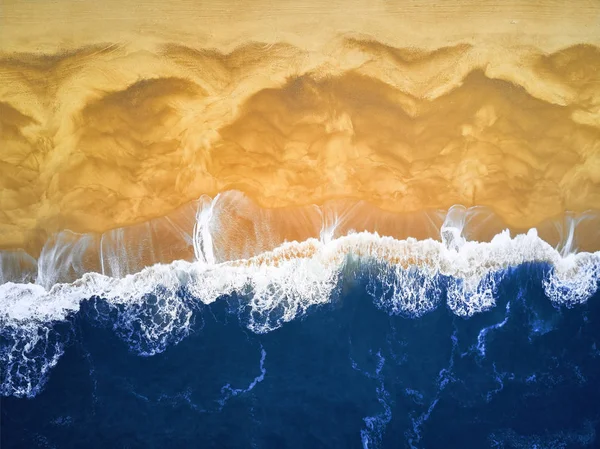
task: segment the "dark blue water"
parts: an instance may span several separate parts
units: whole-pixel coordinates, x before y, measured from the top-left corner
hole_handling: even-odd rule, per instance
[[[66,322],[56,324],[51,338],[65,343],[65,350],[42,390],[33,399],[9,397],[2,398],[1,449],[18,448],[377,448],[600,448],[600,294],[573,308],[554,306],[544,295],[541,281],[548,267],[541,265],[524,265],[505,274],[497,289],[497,306],[469,319],[457,316],[445,306],[444,289],[437,308],[417,318],[391,314],[368,294],[363,280],[341,283],[330,304],[323,305],[267,334],[249,332],[243,298],[222,298],[207,307],[181,291],[182,310],[191,310],[191,332],[174,330],[160,341],[144,338],[143,327],[127,318],[132,312],[109,307],[98,297],[83,303],[81,310]],[[155,320],[151,306],[160,299],[160,290],[147,298],[145,309],[136,311],[138,319]]]

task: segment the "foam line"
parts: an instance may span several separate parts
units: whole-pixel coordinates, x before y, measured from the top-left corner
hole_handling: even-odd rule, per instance
[[[397,299],[409,304],[413,297],[424,298],[427,293],[412,290],[424,288],[421,284],[412,282],[411,276],[403,276],[403,271],[416,266],[423,277],[432,279],[439,274],[454,279],[449,288],[450,306],[459,315],[469,316],[492,305],[494,273],[528,262],[541,262],[550,264],[552,269],[543,286],[551,301],[573,305],[584,301],[596,292],[600,270],[600,253],[578,253],[563,257],[552,247],[538,237],[534,229],[527,233],[511,238],[508,232],[499,233],[491,242],[464,242],[459,249],[449,248],[443,243],[429,239],[421,241],[410,239],[402,241],[365,232],[347,235],[325,243],[316,239],[309,239],[303,242],[286,242],[274,250],[252,258],[215,264],[210,262],[210,239],[204,239],[202,245],[203,260],[193,262],[177,261],[170,264],[158,264],[144,269],[138,273],[120,278],[114,278],[96,273],[87,273],[71,284],[56,284],[48,289],[36,284],[20,284],[10,282],[0,285],[0,316],[3,320],[16,321],[38,320],[47,321],[63,319],[69,312],[76,311],[81,300],[95,296],[117,303],[139,302],[141,297],[160,285],[171,292],[184,285],[204,303],[211,303],[220,296],[251,289],[253,293],[253,306],[260,309],[274,308],[279,300],[286,296],[291,307],[297,311],[313,303],[327,302],[331,291],[350,260],[362,266],[373,264],[386,264],[398,272],[396,290],[400,290],[400,286],[411,288],[411,297]]]
[[[326,232],[324,239],[310,238],[301,242],[287,242],[254,257],[215,263],[213,242],[216,230],[209,219],[216,201],[206,202],[199,216],[194,236],[194,246],[198,260],[153,265],[133,274],[117,278],[90,271],[71,283],[58,283],[48,287],[39,284],[6,282],[0,286],[0,328],[5,340],[0,355],[7,374],[2,378],[2,395],[34,396],[43,387],[48,373],[62,353],[65,337],[54,332],[54,326],[79,310],[82,301],[92,298],[114,311],[113,330],[138,354],[148,356],[161,352],[188,335],[192,324],[195,304],[209,304],[224,296],[235,294],[242,299],[242,318],[248,328],[257,333],[269,332],[306,313],[310,307],[331,302],[341,279],[367,273],[367,289],[377,306],[388,313],[417,317],[437,307],[445,294],[448,309],[459,316],[468,317],[495,306],[497,286],[508,269],[529,262],[539,262],[550,265],[543,280],[544,291],[553,304],[571,307],[586,301],[597,291],[600,277],[600,252],[564,255],[538,237],[536,230],[513,237],[505,230],[488,242],[468,241],[461,237],[460,229],[447,223],[443,227],[443,241],[410,239],[400,240],[368,232],[353,233],[335,238]],[[28,341],[35,341],[37,357],[31,357]]]
[[[506,306],[506,310],[504,319],[500,322],[483,328],[479,333],[477,339],[477,343],[476,348],[479,353],[484,358],[486,354],[486,339],[489,332],[503,327],[508,321],[510,314],[510,302],[508,302]]]
[[[222,387],[221,392],[224,396],[220,399],[218,401],[222,409],[230,398],[242,394],[247,393],[254,389],[256,385],[264,380],[267,371],[264,365],[267,353],[261,344],[260,372],[260,374],[254,378],[250,384],[245,388],[232,388],[230,384],[227,384]]]

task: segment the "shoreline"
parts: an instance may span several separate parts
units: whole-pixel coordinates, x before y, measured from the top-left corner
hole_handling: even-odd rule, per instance
[[[441,7],[406,0],[390,6],[388,2],[308,3],[303,11],[319,11],[328,26],[316,27],[315,18],[290,4],[247,3],[139,2],[91,4],[71,1],[26,3],[10,0],[0,10],[0,126],[3,132],[0,160],[0,249],[22,248],[36,256],[51,236],[67,228],[80,233],[101,233],[165,216],[204,194],[212,196],[228,190],[242,190],[264,208],[298,207],[335,201],[365,201],[396,214],[447,208],[457,204],[492,207],[512,229],[527,229],[570,211],[600,210],[600,92],[597,81],[600,70],[600,7],[584,2],[565,4],[470,2],[450,2]]]
[[[263,257],[285,244],[305,245],[308,241],[328,242],[363,232],[399,242],[409,241],[422,242],[429,240],[445,245],[450,249],[473,243],[486,244],[508,231],[513,238],[529,233],[527,229],[511,229],[490,209],[457,205],[446,211],[437,210],[406,214],[395,214],[380,210],[365,202],[330,202],[321,207],[315,206],[301,208],[263,209],[241,192],[228,191],[212,199],[206,196],[179,209],[170,215],[132,226],[113,230],[102,234],[90,233],[83,235],[66,230],[51,237],[38,257],[33,257],[24,251],[0,251],[0,266],[3,282],[14,281],[40,282],[45,285],[74,281],[87,272],[95,272],[118,278],[136,273],[156,264],[170,264],[177,261],[198,261],[210,264],[233,263]],[[571,254],[594,253],[600,250],[600,211],[589,211],[583,214],[566,214],[556,220],[548,220],[535,229],[536,237],[554,251],[565,257]]]

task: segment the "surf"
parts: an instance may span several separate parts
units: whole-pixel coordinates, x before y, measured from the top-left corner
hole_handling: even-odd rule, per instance
[[[556,307],[573,307],[586,301],[597,292],[600,275],[600,252],[568,252],[563,249],[574,244],[575,229],[567,234],[568,241],[554,247],[540,237],[536,229],[513,236],[505,229],[486,242],[468,240],[469,209],[461,206],[452,207],[445,215],[437,239],[408,237],[404,239],[349,227],[352,212],[314,207],[312,213],[321,218],[317,236],[299,240],[277,242],[267,223],[262,223],[263,232],[272,238],[263,242],[260,233],[254,232],[254,247],[235,248],[235,239],[224,240],[223,236],[242,235],[250,229],[261,229],[225,213],[245,198],[234,192],[211,198],[203,197],[196,203],[195,218],[189,232],[180,227],[180,237],[192,255],[191,259],[152,264],[132,273],[126,272],[145,260],[144,256],[122,263],[103,245],[98,252],[90,251],[92,241],[104,242],[104,236],[83,235],[66,246],[53,248],[38,259],[36,282],[5,281],[0,286],[0,318],[3,336],[2,361],[7,367],[2,382],[2,395],[34,396],[42,389],[52,368],[58,363],[68,339],[57,330],[80,312],[83,303],[93,309],[95,318],[111,321],[113,329],[140,355],[149,356],[159,353],[187,336],[199,308],[223,298],[238,297],[240,314],[247,329],[259,334],[270,332],[318,307],[335,302],[344,286],[357,283],[363,285],[377,307],[388,314],[417,318],[443,305],[458,317],[469,318],[496,306],[498,285],[517,268],[533,264],[543,268],[540,281],[547,297]],[[99,271],[80,272],[93,258],[97,254]],[[142,247],[136,254],[157,254],[152,248]],[[231,257],[236,253],[258,253],[247,257]],[[59,282],[68,276],[77,276],[73,282]],[[20,260],[32,265],[31,260],[19,253]],[[131,254],[128,250],[121,253],[127,258]]]

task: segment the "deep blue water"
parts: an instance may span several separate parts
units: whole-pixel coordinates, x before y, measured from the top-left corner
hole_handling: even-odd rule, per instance
[[[549,267],[534,263],[507,272],[498,286],[496,308],[469,318],[459,317],[446,308],[443,288],[440,306],[418,318],[390,314],[368,295],[365,281],[353,281],[340,285],[330,304],[323,305],[269,333],[259,335],[248,330],[244,298],[224,297],[208,306],[197,302],[182,290],[179,298],[192,312],[191,332],[178,332],[176,327],[167,338],[151,344],[140,335],[135,323],[122,326],[129,312],[109,307],[98,297],[83,303],[81,311],[53,327],[53,338],[66,342],[65,352],[50,373],[48,383],[34,399],[3,397],[1,411],[1,449],[20,448],[362,448],[600,448],[600,294],[573,308],[555,306],[546,298],[540,281]],[[135,316],[153,320],[152,303],[161,301],[159,291],[148,297],[144,310]],[[159,352],[148,357],[139,354]]]

